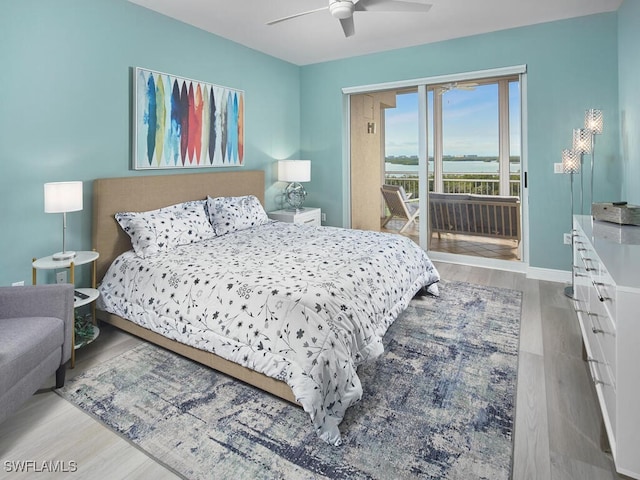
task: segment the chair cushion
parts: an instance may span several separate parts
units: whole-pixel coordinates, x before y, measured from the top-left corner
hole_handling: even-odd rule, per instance
[[[64,342],[64,325],[61,319],[50,317],[26,317],[24,318],[10,318],[0,320],[0,391],[7,391],[29,372],[36,367],[52,352],[61,348]],[[52,373],[60,366],[59,360],[57,365],[52,366]]]

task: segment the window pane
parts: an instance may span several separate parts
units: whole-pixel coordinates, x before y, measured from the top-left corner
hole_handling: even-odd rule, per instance
[[[385,108],[385,156],[387,170],[408,170],[417,171],[418,145],[418,92],[396,94],[396,108]],[[394,163],[388,164],[390,159]]]
[[[498,111],[498,84],[490,84],[460,88],[453,88],[442,92],[443,114],[443,173],[488,174],[498,174],[499,170],[498,158],[499,146]]]
[[[419,195],[418,172],[418,92],[413,92],[396,94],[396,108],[384,108],[385,122],[385,133],[384,137],[385,143],[385,169],[384,182],[393,185],[400,185],[416,199]]]

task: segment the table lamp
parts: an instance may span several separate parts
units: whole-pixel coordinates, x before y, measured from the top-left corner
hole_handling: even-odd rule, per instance
[[[310,160],[280,160],[278,163],[278,181],[289,182],[284,192],[285,199],[292,209],[297,211],[303,208],[302,206],[306,197],[306,191],[300,182],[306,182],[310,181]]]
[[[66,212],[79,211],[83,209],[83,185],[81,181],[72,181],[68,182],[53,182],[44,184],[44,208],[46,213],[63,213],[63,226],[62,251],[52,255],[53,260],[68,260],[76,256],[76,251],[67,251],[65,246],[66,226]]]

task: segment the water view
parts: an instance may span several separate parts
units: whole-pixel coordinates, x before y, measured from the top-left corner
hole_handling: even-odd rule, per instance
[[[467,160],[463,161],[457,160],[443,160],[443,169],[444,173],[464,174],[469,173],[492,174],[498,174],[499,166],[497,160]],[[417,175],[418,169],[418,164],[412,164],[392,163],[386,160],[385,165],[385,171],[397,174],[401,172],[414,173]],[[520,163],[511,162],[510,165],[510,173],[520,173]],[[428,165],[429,172],[434,172],[434,164],[433,160],[429,160]]]

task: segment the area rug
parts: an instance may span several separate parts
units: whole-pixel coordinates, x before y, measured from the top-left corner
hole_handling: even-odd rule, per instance
[[[417,297],[385,334],[385,355],[357,370],[364,386],[363,400],[349,410],[340,427],[345,443],[339,447],[329,446],[316,437],[309,419],[302,409],[146,342],[68,381],[59,394],[132,442],[137,448],[187,479],[402,479],[406,478],[481,479],[509,479],[511,470],[521,292],[457,282],[441,281],[441,297]]]

